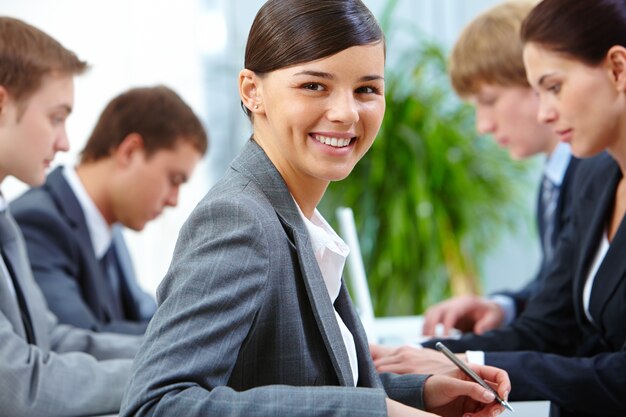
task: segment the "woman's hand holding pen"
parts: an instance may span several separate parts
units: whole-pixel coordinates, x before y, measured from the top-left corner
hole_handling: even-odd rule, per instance
[[[452,416],[492,417],[498,415],[504,411],[504,407],[497,402],[493,393],[487,390],[472,380],[463,372],[456,368],[444,374],[433,375],[426,380],[424,395],[425,407],[428,411],[445,417]],[[510,380],[506,371],[494,367],[475,365],[471,365],[472,369],[495,389],[502,398],[506,400],[511,388]]]
[[[387,412],[389,417],[432,417],[436,416],[451,417],[455,416],[490,417],[498,416],[505,408],[495,401],[495,395],[468,378],[465,373],[456,368],[447,374],[433,375],[426,380],[424,391],[424,398],[426,411],[417,410],[387,398]],[[473,370],[495,387],[502,398],[506,398],[510,389],[510,381],[506,372],[496,368],[485,366],[472,366]]]
[[[371,345],[370,350],[378,372],[391,372],[401,374],[413,373],[434,374],[426,382],[424,397],[427,410],[436,414],[446,416],[460,416],[472,415],[478,417],[499,415],[505,409],[495,399],[494,395],[473,381],[447,358],[439,352],[431,349],[421,349],[411,346],[391,347]],[[494,387],[500,396],[506,400],[511,389],[511,385],[506,371],[488,366],[470,365],[471,368]],[[456,355],[464,360],[464,354]]]

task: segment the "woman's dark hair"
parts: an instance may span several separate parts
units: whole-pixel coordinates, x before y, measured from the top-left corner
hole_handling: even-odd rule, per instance
[[[613,45],[621,45],[626,46],[626,0],[543,0],[530,13],[526,18],[521,29],[521,36],[524,43],[536,43],[547,49],[572,56],[589,65],[597,65],[605,58],[608,51]]]
[[[259,10],[250,29],[245,54],[245,68],[258,74],[262,74],[299,63],[308,62],[330,56],[351,47],[384,41],[384,35],[371,11],[359,0],[269,0]],[[242,104],[244,110],[249,117],[250,111]]]

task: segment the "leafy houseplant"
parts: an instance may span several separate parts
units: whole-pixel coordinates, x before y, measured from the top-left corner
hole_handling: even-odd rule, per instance
[[[335,207],[347,206],[353,209],[376,316],[422,313],[427,306],[452,294],[479,292],[477,273],[487,251],[503,230],[512,228],[520,214],[517,208],[521,177],[525,175],[525,166],[514,162],[490,140],[478,136],[475,132],[472,109],[456,100],[447,80],[445,57],[442,48],[433,43],[420,40],[393,65],[389,65],[386,74],[386,114],[378,137],[369,151],[346,180],[331,184],[320,207],[332,219]]]

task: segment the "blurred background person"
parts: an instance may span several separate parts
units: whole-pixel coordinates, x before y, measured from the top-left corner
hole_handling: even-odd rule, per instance
[[[83,416],[116,412],[119,408],[123,389],[129,376],[131,362],[141,341],[140,337],[104,333],[100,334],[58,323],[33,278],[23,237],[8,208],[5,200],[0,192],[0,341],[0,413],[11,417],[54,416]],[[57,151],[67,150],[69,145],[64,123],[73,109],[74,76],[84,72],[87,64],[47,34],[21,20],[0,16],[0,184],[10,175],[32,186],[43,184],[45,172]]]
[[[455,352],[477,349],[476,355],[459,354],[462,359],[500,367],[508,371],[514,387],[510,398],[514,400],[548,400],[552,402],[551,415],[562,417],[626,416],[626,344],[625,311],[626,289],[626,259],[623,255],[626,244],[626,227],[623,222],[626,211],[626,58],[626,3],[622,0],[543,0],[529,13],[522,26],[523,56],[528,79],[540,100],[538,118],[558,134],[559,140],[570,144],[573,155],[588,159],[580,162],[572,186],[572,220],[562,234],[542,289],[531,297],[523,314],[511,325],[479,335],[467,334],[457,340],[446,340],[446,345]],[[400,372],[444,371],[449,366],[435,350],[406,347],[381,349],[375,352],[377,369]],[[435,341],[427,341],[424,346],[433,348]]]
[[[571,157],[569,145],[558,141],[558,137],[549,126],[540,123],[537,118],[539,99],[528,83],[525,73],[519,32],[522,21],[534,6],[535,1],[510,1],[493,7],[476,18],[462,32],[452,51],[449,62],[450,80],[457,94],[475,107],[477,130],[482,134],[490,134],[498,144],[507,150],[513,159],[526,159],[538,155],[546,155],[546,161],[538,191],[536,220],[542,256],[540,266],[535,277],[518,291],[499,291],[486,298],[472,295],[459,296],[431,306],[425,313],[423,335],[434,335],[437,324],[442,324],[444,335],[452,328],[480,334],[492,329],[509,324],[522,313],[531,295],[540,289],[560,234],[570,220],[571,185],[578,160]]]
[[[166,207],[176,207],[181,185],[188,181],[194,168],[207,149],[207,137],[202,124],[193,111],[175,92],[164,86],[131,89],[114,98],[105,108],[81,153],[81,159],[76,167],[66,166],[55,169],[48,177],[44,185],[30,190],[11,203],[11,210],[25,237],[33,273],[47,300],[49,307],[61,322],[96,331],[143,334],[157,306],[154,298],[143,291],[135,278],[133,264],[121,231],[122,226],[140,232],[148,222],[158,217]]]

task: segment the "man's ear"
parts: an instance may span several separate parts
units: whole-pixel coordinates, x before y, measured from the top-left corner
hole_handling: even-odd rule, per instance
[[[141,135],[137,133],[131,133],[125,137],[119,145],[113,151],[113,155],[116,161],[123,166],[129,165],[136,156],[144,153],[145,149],[144,141]]]
[[[611,72],[612,80],[619,92],[626,92],[626,48],[620,45],[612,46],[607,53],[607,64]]]
[[[262,92],[261,80],[254,71],[243,69],[239,75],[239,91],[242,102],[247,109],[253,114],[262,113],[263,111],[261,90]]]

